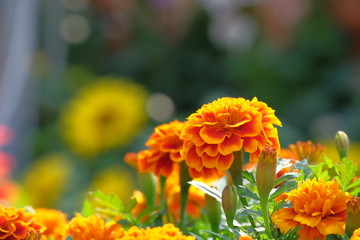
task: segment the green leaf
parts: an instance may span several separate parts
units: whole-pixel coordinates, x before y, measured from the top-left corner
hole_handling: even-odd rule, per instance
[[[245,217],[250,216],[254,218],[259,217],[257,216],[262,216],[262,212],[261,211],[257,211],[248,207],[244,207],[242,208],[237,210],[237,217]]]
[[[284,183],[274,191],[271,193],[268,201],[270,201],[272,200],[281,194],[285,192],[289,191],[293,189],[297,186],[297,182],[295,181],[289,181]]]
[[[343,158],[340,164],[338,164],[334,166],[336,171],[338,174],[339,175],[335,178],[341,186],[343,191],[347,191],[349,188],[350,183],[353,179],[358,169],[356,165],[350,160],[347,158]]]
[[[286,173],[282,175],[282,176],[275,180],[274,186],[276,186],[280,184],[280,183],[284,181],[285,182],[286,182],[292,179],[299,177],[300,175],[299,173],[289,172],[291,173]]]
[[[195,237],[196,240],[203,240],[203,238],[191,232],[189,234]]]
[[[343,238],[338,235],[334,234],[330,234],[326,236],[326,240],[342,240]]]
[[[85,199],[83,203],[83,206],[81,211],[81,215],[85,217],[87,217],[96,213],[95,209],[93,208],[91,203],[86,199]]]
[[[108,195],[100,191],[97,191],[93,192],[89,192],[88,195],[88,200],[92,207],[96,212],[101,214],[105,217],[117,217],[123,213],[125,208],[124,205],[120,199],[116,195],[112,193],[108,194]]]
[[[238,195],[244,197],[250,198],[258,201],[260,200],[260,197],[254,192],[250,191],[247,187],[239,185],[238,185],[237,189],[238,191]]]
[[[253,172],[247,171],[249,170],[244,170],[243,173],[243,177],[249,181],[250,183],[255,184],[256,184],[255,178]]]
[[[211,187],[208,185],[202,182],[197,182],[199,181],[191,180],[193,181],[189,181],[188,183],[196,187],[202,191],[206,194],[207,194],[215,198],[217,201],[221,202],[221,193],[215,188]]]
[[[218,233],[213,232],[209,230],[204,230],[203,232],[209,233],[218,237],[221,239],[227,240],[231,240],[229,237],[222,235]]]

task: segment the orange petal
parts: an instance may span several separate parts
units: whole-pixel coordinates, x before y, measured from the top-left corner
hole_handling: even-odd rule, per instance
[[[223,155],[227,155],[233,153],[233,152],[241,150],[243,143],[244,140],[240,138],[240,137],[234,134],[233,134],[229,137],[224,139],[222,143],[219,144],[219,152]]]
[[[321,221],[321,215],[313,216],[310,215],[305,213],[299,213],[295,216],[294,220],[300,222],[302,224],[306,225],[310,227],[316,227]]]
[[[225,137],[230,134],[228,132],[218,128],[214,128],[203,126],[205,127],[202,127],[199,133],[201,137],[206,143],[211,144],[218,144],[224,141]]]
[[[201,138],[199,133],[201,128],[202,127],[192,126],[186,126],[189,124],[186,124],[184,129],[180,137],[182,139],[187,140],[191,140],[196,146],[200,146],[200,145],[204,144],[204,140]]]
[[[224,155],[219,154],[219,158],[216,165],[217,170],[221,171],[225,171],[229,169],[232,164],[234,159],[234,155],[231,153],[232,154]]]
[[[188,166],[194,168],[198,171],[202,171],[201,170],[203,167],[201,158],[197,155],[195,148],[195,146],[194,146],[191,148],[186,152],[184,157]]]
[[[334,234],[343,235],[345,231],[345,221],[340,221],[334,217],[329,216],[329,217],[324,218],[317,226],[317,228],[321,234],[326,235],[330,234]]]
[[[204,144],[200,146],[197,146],[196,149],[197,153],[200,157],[201,156],[205,153],[206,153],[210,156],[214,157],[218,155],[219,151],[218,150],[218,144]]]
[[[203,165],[207,168],[212,168],[216,167],[217,162],[219,158],[219,155],[218,155],[215,157],[209,156],[208,154],[204,153],[202,157],[202,161]]]

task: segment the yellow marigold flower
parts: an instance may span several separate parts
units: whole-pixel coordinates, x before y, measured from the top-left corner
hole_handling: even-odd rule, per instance
[[[120,239],[123,240],[149,240],[147,239],[156,240],[195,240],[195,237],[191,236],[186,236],[177,228],[172,224],[165,224],[165,225],[158,227],[143,229],[139,228],[135,226],[131,227],[128,231],[124,232],[124,236]]]
[[[309,164],[313,165],[323,161],[324,155],[326,148],[326,147],[319,143],[316,143],[316,144],[311,141],[304,142],[300,141],[297,141],[296,144],[290,144],[289,146],[290,154],[287,150],[283,150],[281,156],[283,158],[288,158],[300,161],[304,159],[307,159]]]
[[[68,178],[71,172],[71,167],[67,161],[66,157],[61,154],[50,154],[39,159],[32,164],[27,170],[25,174],[24,181],[24,190],[28,199],[30,205],[36,208],[39,207],[44,207],[48,208],[52,208],[62,195],[66,189],[67,185]]]
[[[160,125],[155,128],[154,131],[145,144],[149,149],[140,152],[137,157],[137,165],[139,172],[152,172],[159,176],[169,176],[173,171],[175,165],[184,159],[180,156],[180,151],[183,145],[183,141],[179,138],[184,125],[184,123],[176,120],[172,121],[172,122]]]
[[[42,224],[46,227],[46,229],[43,234],[45,236],[51,239],[56,240],[62,240],[66,239],[67,235],[67,223],[68,223],[66,215],[60,211],[53,209],[40,208],[36,209],[36,219]]]
[[[360,228],[360,197],[351,197],[349,201],[347,202],[346,217],[346,231],[349,236],[351,236],[354,231],[359,228]]]
[[[352,235],[350,239],[351,240],[360,240],[360,228],[359,228],[355,230]]]
[[[346,204],[349,199],[349,194],[341,190],[335,181],[327,182],[321,179],[318,180],[314,179],[312,180],[308,179],[303,182],[299,182],[298,187],[287,194],[286,200],[292,202],[292,207],[280,209],[271,216],[272,220],[283,234],[296,227],[300,227],[297,233],[300,237],[299,240],[310,240],[325,239],[327,234],[336,234],[343,235],[345,231],[346,213]]]
[[[75,98],[66,107],[62,115],[62,126],[63,134],[68,143],[76,153],[86,157],[92,157],[104,151],[129,143],[139,131],[146,119],[145,107],[146,101],[146,91],[142,86],[120,78],[114,78],[109,77],[100,79],[96,82],[83,88]]]
[[[72,219],[70,221],[68,225],[69,229],[69,233],[73,238],[75,240],[87,240],[91,239],[102,240],[118,240],[124,235],[124,231],[122,227],[118,224],[114,222],[106,222],[100,217],[96,215],[92,215],[88,217],[83,217],[79,214],[75,214],[77,215]]]
[[[219,171],[225,171],[230,168],[234,159],[233,153],[242,149],[246,152],[250,153],[250,162],[256,162],[261,150],[268,144],[278,149],[280,148],[277,131],[274,125],[281,126],[281,122],[274,114],[274,110],[269,107],[264,103],[259,101],[255,98],[251,101],[241,98],[235,98],[225,97],[208,104],[202,106],[197,112],[190,115],[183,130],[181,137],[184,141],[183,149],[181,153],[189,167],[194,168],[199,172],[204,168],[215,168]]]
[[[39,232],[39,234],[44,232],[45,228],[42,224],[37,221],[34,214],[26,211],[22,208],[18,209],[13,207],[8,207],[4,208],[0,205],[0,239],[18,240],[25,239],[27,236],[28,232]]]

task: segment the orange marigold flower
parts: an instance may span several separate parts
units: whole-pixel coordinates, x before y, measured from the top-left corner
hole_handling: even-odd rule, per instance
[[[124,231],[122,227],[118,224],[114,222],[105,222],[105,220],[100,217],[96,215],[92,215],[88,217],[83,217],[79,214],[75,214],[77,215],[70,221],[68,225],[69,229],[69,233],[73,238],[75,240],[87,240],[91,239],[102,240],[117,240],[123,236]]]
[[[146,240],[144,239],[161,240],[195,240],[195,237],[191,236],[186,236],[177,228],[172,224],[165,224],[165,225],[158,227],[142,229],[135,226],[131,227],[128,231],[124,232],[124,236],[120,239],[123,240],[136,240],[140,239]]]
[[[246,235],[247,236],[241,236],[237,239],[240,240],[252,240],[254,239],[250,236]]]
[[[281,155],[282,158],[288,158],[300,161],[304,159],[307,159],[309,164],[313,165],[319,163],[323,160],[326,147],[319,143],[316,143],[316,144],[311,141],[304,142],[300,141],[297,141],[296,144],[290,144],[288,150],[282,150]],[[290,149],[290,154],[289,152]]]
[[[180,135],[184,125],[184,123],[177,120],[173,120],[175,121],[157,126],[154,130],[154,133],[150,136],[145,145],[149,147],[149,149],[141,151],[137,156],[137,165],[139,172],[152,172],[159,176],[169,176],[174,169],[174,165],[183,160],[180,154],[180,149],[181,151],[184,142],[180,139]]]
[[[285,233],[292,229],[299,227],[301,228],[297,232],[300,237],[299,240],[307,239],[308,240],[312,240],[325,239],[327,234],[336,234],[343,235],[345,230],[346,214],[346,204],[349,199],[349,194],[341,190],[335,181],[327,182],[321,179],[318,180],[314,179],[312,180],[308,179],[303,182],[299,182],[298,187],[287,194],[286,200],[292,202],[292,207],[280,209],[272,215],[272,221],[275,223],[282,233]]]
[[[206,168],[215,168],[219,171],[225,171],[230,168],[234,159],[233,152],[243,149],[250,154],[250,162],[256,162],[261,150],[268,144],[280,150],[277,130],[274,125],[281,126],[281,122],[274,114],[274,110],[269,107],[264,103],[259,101],[255,98],[251,101],[241,98],[235,98],[225,97],[208,104],[204,105],[195,113],[189,116],[182,133],[181,137],[184,141],[184,145],[181,154],[186,160],[187,165],[199,172]]]
[[[46,227],[46,229],[43,234],[43,235],[54,240],[62,240],[66,239],[67,235],[67,223],[68,223],[66,215],[60,211],[53,209],[39,208],[37,209],[36,210],[36,219],[42,224]]]
[[[360,228],[359,228],[355,230],[352,235],[350,239],[351,240],[360,240]]]
[[[168,207],[170,213],[177,221],[180,217],[180,190],[181,192],[179,173],[175,171],[167,178],[165,188],[165,195]],[[188,192],[188,198],[186,208],[186,213],[190,216],[194,218],[198,218],[201,216],[202,210],[205,206],[205,193],[195,187],[191,185]]]
[[[28,232],[39,232],[39,234],[44,232],[45,228],[42,224],[37,221],[34,214],[26,211],[22,208],[18,209],[13,207],[8,207],[4,208],[0,205],[0,239],[18,240],[23,239],[27,237]]]

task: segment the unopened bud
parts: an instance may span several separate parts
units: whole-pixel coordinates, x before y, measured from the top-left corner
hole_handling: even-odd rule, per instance
[[[274,186],[274,184],[276,177],[277,156],[277,152],[275,148],[268,145],[262,150],[262,151],[260,155],[256,171],[256,182],[260,198],[265,198],[267,199],[270,192]]]
[[[220,203],[213,197],[209,195],[206,195],[206,212],[213,232],[218,232],[221,220],[221,212]]]
[[[235,185],[231,184],[232,185],[227,185],[224,189],[222,193],[222,205],[224,212],[225,213],[228,226],[232,228],[234,227],[233,222],[236,212],[238,205],[238,198],[237,191]]]
[[[353,232],[357,229],[360,228],[360,197],[351,197],[349,201],[347,202],[346,215],[346,231],[348,235],[348,236],[352,236]]]
[[[342,159],[348,155],[350,142],[349,141],[348,135],[344,132],[342,131],[338,131],[335,136],[335,141],[336,147],[337,149],[341,159]]]

